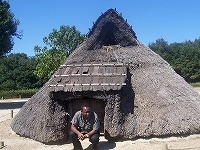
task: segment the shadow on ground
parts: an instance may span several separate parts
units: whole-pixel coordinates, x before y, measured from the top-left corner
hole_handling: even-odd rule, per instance
[[[110,150],[115,148],[116,146],[116,145],[115,141],[102,141],[100,140],[98,144],[98,150]],[[88,142],[88,147],[84,148],[84,150],[91,150],[92,149],[92,145],[88,140],[87,144]],[[65,143],[60,144],[61,145],[64,144],[72,144],[72,142],[69,138],[69,140],[65,141]],[[60,145],[59,144],[57,142],[57,145]],[[56,143],[52,144],[55,145],[55,144]],[[83,142],[82,145],[83,147]]]
[[[112,141],[100,141],[98,145],[98,150],[108,150],[112,149],[116,147],[116,143]],[[92,149],[92,145],[91,144],[85,149],[83,150],[91,150]]]
[[[27,102],[25,101],[21,102],[6,102],[0,103],[0,109],[15,109],[20,108]]]

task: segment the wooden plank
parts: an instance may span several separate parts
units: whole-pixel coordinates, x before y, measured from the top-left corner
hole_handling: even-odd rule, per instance
[[[115,81],[116,84],[123,83],[124,83],[125,78],[122,76],[118,76],[114,79],[116,79],[116,83]]]
[[[87,76],[89,75],[85,76],[81,76],[79,79],[79,83],[82,84],[91,84],[92,83],[92,79],[91,76]]]
[[[67,74],[71,74],[73,70],[73,67],[70,67],[69,72],[68,70]]]
[[[98,74],[99,68],[99,66],[95,66],[94,65],[92,74]]]
[[[78,76],[74,76],[72,77],[71,78],[71,84],[78,84],[79,82],[79,77]]]
[[[71,73],[72,74],[79,74],[80,72],[80,67],[74,67]]]
[[[55,80],[51,81],[50,85],[56,85],[57,83],[58,82],[54,79]]]
[[[89,66],[86,66],[82,68],[82,70],[81,74],[88,74],[89,70]]]
[[[105,67],[103,66],[99,66],[99,70],[98,73],[100,74],[104,74],[105,72]]]
[[[127,69],[124,65],[122,68],[123,70],[123,74],[127,74]]]
[[[89,66],[89,69],[88,74],[90,74],[90,76],[93,72],[94,66]]]
[[[99,83],[99,76],[93,76],[93,82],[91,82],[95,84]]]
[[[91,64],[93,63],[90,63],[86,64],[72,64],[64,65],[60,65],[60,67],[67,67],[80,66],[78,67],[83,66],[103,66],[101,65],[106,66],[122,66],[125,64],[121,63],[97,63]]]
[[[123,71],[122,67],[116,67],[116,72],[122,74],[123,72]]]
[[[65,71],[62,73],[61,74],[67,75],[65,74],[69,74],[70,68],[71,67],[65,67],[67,68],[63,69]]]
[[[114,67],[112,66],[107,66],[105,69],[105,73],[113,73]]]

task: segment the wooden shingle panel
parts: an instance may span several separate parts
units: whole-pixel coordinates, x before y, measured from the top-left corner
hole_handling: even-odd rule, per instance
[[[62,74],[70,74],[69,70],[70,72],[70,67],[67,67],[62,69],[63,72],[59,73]]]
[[[93,70],[92,74],[98,74],[99,70],[99,66],[93,66]]]
[[[51,89],[55,88],[55,91],[63,90],[66,91],[92,91],[105,90],[107,91],[112,89],[113,90],[119,90],[124,84],[125,86],[126,72],[126,67],[121,64],[113,64],[104,63],[100,64],[81,64],[67,65],[63,65],[63,72],[62,70],[54,76],[54,78],[50,84]],[[58,74],[62,72],[64,73],[62,74]]]
[[[115,72],[113,71],[115,67],[111,66],[107,66],[106,68],[105,66],[105,71],[107,74],[111,74]]]
[[[75,67],[77,66],[73,67],[73,69],[71,73],[72,74],[79,74],[80,72],[80,68],[82,67]]]
[[[103,66],[99,66],[98,74],[99,73],[100,74],[104,74],[105,72],[105,67]]]
[[[84,66],[82,69],[81,75],[82,74],[88,74],[89,72],[89,68],[91,67],[87,66]]]

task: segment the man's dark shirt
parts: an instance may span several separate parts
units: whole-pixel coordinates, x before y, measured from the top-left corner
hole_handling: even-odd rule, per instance
[[[81,111],[77,111],[79,112],[76,112],[71,122],[73,124],[74,124],[81,133],[88,133],[92,130],[99,130],[100,126],[100,124],[97,114],[94,112],[90,112],[90,117],[88,119],[84,119],[83,115],[82,115]]]

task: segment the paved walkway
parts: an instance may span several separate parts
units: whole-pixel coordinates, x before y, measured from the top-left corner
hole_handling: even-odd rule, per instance
[[[17,114],[20,109],[28,100],[29,99],[7,99],[5,100],[0,100],[0,122],[2,122],[8,119],[11,119],[11,109],[13,112],[13,117]]]

